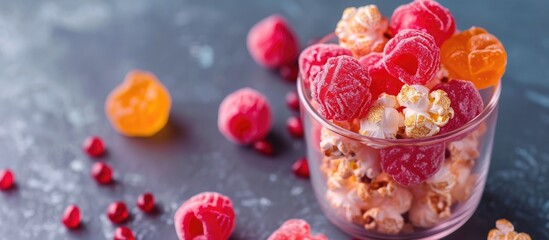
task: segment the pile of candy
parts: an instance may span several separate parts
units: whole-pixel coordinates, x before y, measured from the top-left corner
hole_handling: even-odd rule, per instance
[[[299,60],[301,77],[306,92],[310,93],[312,105],[323,118],[342,128],[368,137],[387,139],[420,139],[453,131],[468,123],[482,112],[484,105],[479,90],[497,85],[505,70],[506,64],[506,53],[501,43],[492,35],[481,28],[475,27],[459,32],[455,28],[455,21],[449,10],[432,0],[417,0],[397,8],[388,22],[375,5],[345,9],[335,31],[340,45],[321,43],[310,46],[301,53]],[[414,231],[415,228],[430,228],[449,218],[456,203],[467,201],[477,183],[474,168],[485,129],[484,122],[467,136],[446,144],[442,143],[427,145],[397,145],[376,149],[323,128],[320,135],[320,150],[323,155],[321,169],[326,181],[326,201],[339,216],[368,230],[389,234]]]

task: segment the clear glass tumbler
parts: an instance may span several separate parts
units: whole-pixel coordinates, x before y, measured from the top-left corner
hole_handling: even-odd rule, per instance
[[[360,239],[440,239],[450,234],[459,228],[472,216],[480,201],[484,188],[490,161],[497,116],[497,112],[500,89],[499,85],[479,91],[486,106],[480,115],[462,127],[451,132],[420,139],[381,139],[364,136],[348,130],[325,119],[316,111],[311,100],[310,91],[304,87],[302,79],[298,78],[298,91],[301,107],[301,115],[305,129],[308,161],[311,173],[311,180],[317,199],[327,218],[344,232]],[[429,154],[437,154],[444,159],[443,166],[435,175],[419,185],[407,187],[399,185],[387,174],[381,171],[380,160],[380,153],[396,147],[405,149],[421,147]]]

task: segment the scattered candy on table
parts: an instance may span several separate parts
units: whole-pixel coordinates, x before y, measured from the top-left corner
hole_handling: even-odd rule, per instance
[[[109,95],[105,104],[105,108],[107,116],[115,130],[126,136],[145,137],[152,136],[158,132],[167,124],[171,106],[171,98],[169,92],[153,73],[138,70],[132,70],[126,76],[124,82],[115,88]]]
[[[125,203],[120,201],[118,201],[110,204],[107,209],[107,216],[110,221],[115,224],[119,224],[125,222],[129,217],[129,212],[127,207]]]
[[[117,227],[114,233],[114,237],[112,238],[115,240],[134,240],[136,239],[134,235],[132,230],[130,228],[123,226],[119,226],[121,227]]]
[[[139,195],[136,206],[137,205],[139,209],[146,213],[152,212],[155,208],[155,199],[153,194],[151,193],[147,192],[140,195]]]
[[[228,197],[216,192],[203,192],[192,197],[183,203],[176,212],[174,219],[177,235],[180,240],[209,239],[228,239],[235,227],[236,216],[234,210],[231,199]]]
[[[80,225],[81,220],[80,209],[75,205],[69,205],[65,210],[62,217],[62,223],[69,229],[74,229],[79,227]]]
[[[96,180],[97,183],[102,184],[108,184],[112,182],[113,180],[113,172],[111,167],[107,164],[103,162],[97,162],[92,165],[91,173],[92,177]]]
[[[0,190],[7,190],[12,188],[14,184],[15,181],[15,177],[11,169],[3,169],[1,170],[0,171]]]
[[[314,237],[311,233],[310,225],[304,220],[298,219],[289,219],[283,223],[280,227],[269,236],[267,240],[288,240],[292,239],[299,240],[327,240],[327,237],[322,234],[314,235]]]
[[[83,149],[89,156],[94,157],[98,157],[102,156],[105,152],[105,146],[102,139],[100,137],[96,136],[90,136],[85,139],[82,146]]]

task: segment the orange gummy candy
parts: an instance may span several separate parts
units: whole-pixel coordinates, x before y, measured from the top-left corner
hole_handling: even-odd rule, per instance
[[[482,28],[477,27],[473,27],[469,29],[454,35],[443,44],[441,48],[441,61],[444,67],[448,72],[450,78],[472,81],[477,89],[481,89],[496,85],[504,74],[507,62],[507,54],[501,42],[495,37]]]
[[[143,137],[152,136],[163,128],[167,123],[171,105],[171,100],[169,92],[153,74],[149,72],[138,70],[133,70],[126,74],[124,82],[115,88],[108,97],[105,105],[106,113],[113,127],[119,132],[127,136],[139,136]]]

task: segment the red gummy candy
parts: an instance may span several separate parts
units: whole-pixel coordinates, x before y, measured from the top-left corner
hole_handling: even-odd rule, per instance
[[[440,168],[444,160],[445,152],[444,144],[434,144],[436,145],[418,146],[399,146],[391,147],[380,150],[381,160],[381,166],[383,170],[393,177],[394,180],[398,183],[405,186],[411,186],[416,185],[424,181],[436,173]]]
[[[263,139],[265,140],[260,140],[256,142],[253,144],[253,148],[260,153],[266,156],[272,156],[274,151],[272,143],[270,141]]]
[[[135,240],[135,237],[132,230],[130,228],[123,226],[116,228],[114,235],[113,240]]]
[[[484,105],[482,98],[472,82],[461,80],[452,80],[446,83],[441,83],[435,86],[432,90],[442,90],[446,92],[451,101],[451,106],[454,111],[454,116],[450,119],[446,125],[440,128],[439,134],[452,131],[462,126],[470,121],[482,112]]]
[[[286,100],[287,106],[291,109],[295,111],[299,111],[300,107],[299,99],[297,94],[295,91],[291,91],[286,94]]]
[[[327,240],[327,237],[322,234],[319,234],[315,236],[312,236],[310,230],[310,226],[305,220],[297,219],[289,219],[282,224],[279,229],[278,229],[271,234],[267,240]]]
[[[265,96],[257,91],[250,88],[243,88],[230,94],[224,99],[220,105],[218,115],[218,127],[221,133],[228,139],[236,143],[243,144],[248,144],[264,138],[270,131],[272,124],[272,117],[271,108]]]
[[[120,201],[119,201],[111,203],[108,207],[107,212],[108,219],[109,218],[112,223],[119,224],[125,222],[129,217],[129,212],[127,207],[125,203]]]
[[[432,35],[436,42],[437,46],[441,46],[443,42],[452,36],[455,31],[456,27],[454,18],[448,9],[447,9],[434,0],[418,0],[401,6],[395,9],[391,19],[390,32],[395,36],[400,30],[407,29],[415,29],[424,31]]]
[[[148,213],[153,211],[155,207],[155,199],[153,194],[149,192],[147,192],[140,195],[139,196],[137,202],[137,206],[144,212]]]
[[[231,200],[227,196],[214,192],[205,192],[193,196],[180,206],[176,213],[174,218],[176,231],[179,239],[184,240],[209,239],[215,239],[224,240],[228,239],[235,227],[235,214]]]
[[[386,45],[384,49],[384,62],[386,70],[393,76],[398,78],[403,82],[412,85],[417,84],[424,85],[431,80],[440,67],[440,50],[432,36],[422,31],[411,29],[405,29],[398,32]]]
[[[296,82],[299,74],[299,68],[297,63],[289,63],[291,64],[287,64],[281,67],[278,71],[281,77],[290,82]]]
[[[299,57],[299,66],[302,78],[304,82],[306,87],[309,87],[311,82],[315,80],[317,74],[323,69],[325,64],[331,58],[339,56],[352,56],[352,52],[347,49],[335,44],[315,44],[310,46],[303,50]]]
[[[81,220],[80,211],[77,205],[71,205],[66,208],[62,217],[62,223],[69,229],[73,229],[77,228],[80,224]]]
[[[404,83],[387,72],[383,63],[383,53],[373,52],[359,59],[359,61],[363,66],[367,68],[370,77],[372,81],[370,87],[370,91],[372,94],[372,99],[377,99],[381,93],[386,93],[392,95],[397,95],[400,91]]]
[[[339,57],[330,58],[325,65],[323,70],[317,74],[315,81],[311,82],[311,93],[313,100],[317,101],[317,106],[319,113],[329,120],[348,121],[365,116],[371,106],[372,100],[372,95],[369,89],[371,81],[366,69],[355,59],[349,56],[337,56]]]
[[[296,176],[304,178],[309,178],[310,176],[310,171],[307,160],[306,158],[301,158],[294,162],[292,166],[292,170]]]
[[[302,122],[300,118],[296,117],[292,117],[288,118],[286,123],[288,131],[292,137],[298,138],[302,138],[304,134],[304,130]]]
[[[113,178],[113,171],[111,167],[107,164],[102,162],[97,162],[95,163],[94,163],[91,170],[91,174],[94,179],[100,184],[108,184],[112,182]]]
[[[15,177],[13,173],[10,169],[3,169],[1,170],[0,171],[0,190],[7,190],[13,187],[15,181]]]
[[[247,46],[250,54],[258,64],[268,68],[277,68],[296,60],[299,48],[297,39],[293,31],[282,16],[276,15],[271,15],[254,25],[249,32],[247,38]]]
[[[105,147],[103,141],[100,137],[96,136],[90,136],[84,140],[82,147],[83,149],[89,156],[94,157],[99,157],[103,155],[105,151]]]

